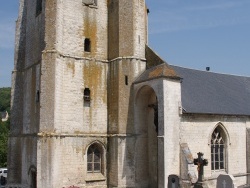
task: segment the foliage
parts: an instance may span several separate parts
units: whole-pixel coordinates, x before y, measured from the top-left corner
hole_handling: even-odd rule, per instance
[[[7,165],[7,153],[8,147],[7,149],[8,143],[9,126],[9,120],[6,122],[1,122],[0,120],[0,167],[6,167]]]
[[[11,92],[11,88],[0,88],[0,112],[6,111],[10,112],[10,108]]]
[[[10,123],[10,119],[7,120],[9,121],[3,122],[1,121],[2,119],[0,118],[0,163],[0,167],[6,167],[7,165],[7,158],[8,142],[8,138]],[[10,103],[11,97],[10,92],[11,94],[11,89],[9,88],[0,88],[0,112],[8,111],[10,114]]]

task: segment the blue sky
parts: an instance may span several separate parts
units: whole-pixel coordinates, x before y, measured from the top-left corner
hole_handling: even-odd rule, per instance
[[[238,75],[250,76],[250,0],[172,0],[146,0],[148,7],[150,11],[149,16],[149,46],[155,50],[160,56],[170,64],[191,68],[202,70],[209,66],[213,72],[224,73]],[[11,71],[13,70],[14,58],[14,36],[15,22],[18,12],[18,0],[1,0],[0,5],[0,87],[6,87],[11,85]]]

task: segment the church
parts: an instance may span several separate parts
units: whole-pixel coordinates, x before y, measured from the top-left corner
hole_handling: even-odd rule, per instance
[[[200,151],[209,164],[204,167],[203,181],[204,187],[215,188],[217,177],[221,174],[231,174],[235,179],[235,185],[240,186],[250,184],[250,77],[243,77],[196,70],[170,65],[155,53],[148,45],[148,10],[144,0],[20,0],[19,12],[16,24],[15,58],[12,76],[11,128],[9,140],[7,188],[164,188],[173,187],[190,188],[197,182],[200,166],[193,163]]]

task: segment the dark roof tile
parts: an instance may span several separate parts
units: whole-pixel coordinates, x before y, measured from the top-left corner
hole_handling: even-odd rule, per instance
[[[182,105],[185,113],[192,113],[213,114],[236,115],[250,115],[250,77],[237,76],[231,75],[214,73],[205,71],[202,71],[184,68],[176,66],[171,66],[179,76],[183,79],[181,84],[182,100]]]

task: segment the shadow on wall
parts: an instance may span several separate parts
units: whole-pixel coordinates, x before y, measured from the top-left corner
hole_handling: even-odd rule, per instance
[[[127,133],[131,134],[131,136],[125,139],[125,156],[123,162],[123,178],[126,178],[126,182],[127,186],[136,187],[158,187],[158,142],[157,138],[158,122],[158,110],[157,99],[156,95],[154,91],[150,86],[144,86],[138,91],[138,95],[134,96],[134,89],[132,84],[130,91],[129,106],[128,112],[127,127]]]

